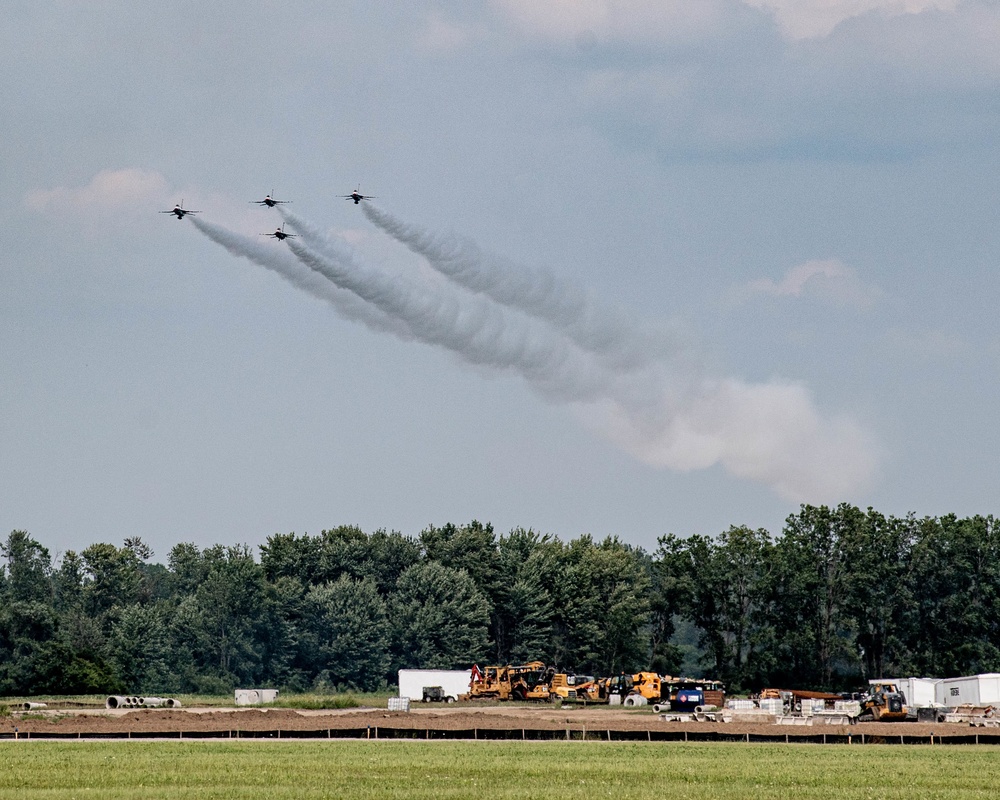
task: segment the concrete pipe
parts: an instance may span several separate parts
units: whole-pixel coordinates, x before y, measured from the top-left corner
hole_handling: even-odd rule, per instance
[[[42,702],[24,702],[22,706],[25,711],[47,708],[47,704]]]
[[[152,708],[167,706],[167,699],[160,697],[146,697],[140,699],[142,705],[147,708]]]
[[[702,713],[717,710],[717,706],[713,704],[714,705],[699,705],[695,707],[695,713]]]
[[[669,710],[669,706],[664,706],[660,704],[654,704],[653,709],[654,713],[660,713]]]
[[[175,699],[171,698],[165,698],[165,706],[168,708],[179,708],[182,706],[181,702]]]
[[[128,706],[128,698],[124,696],[108,696],[106,700],[106,708],[111,709],[124,708]]]

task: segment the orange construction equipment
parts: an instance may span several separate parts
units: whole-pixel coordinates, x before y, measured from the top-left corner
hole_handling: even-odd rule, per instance
[[[605,679],[605,696],[619,695],[622,705],[643,705],[647,702],[658,702],[661,697],[663,680],[670,680],[669,676],[662,678],[657,672],[641,672],[632,674],[623,674]]]
[[[869,692],[861,703],[861,714],[858,719],[862,721],[905,721],[908,716],[905,696],[894,683],[877,683],[871,685]]]
[[[474,668],[469,693],[459,699],[534,700],[548,700],[550,695],[549,687],[554,671],[542,662],[534,661],[524,665],[487,666],[481,670]]]
[[[560,700],[571,702],[602,702],[606,699],[603,695],[599,682],[594,676],[557,673],[552,676],[549,686],[550,699],[554,701]]]

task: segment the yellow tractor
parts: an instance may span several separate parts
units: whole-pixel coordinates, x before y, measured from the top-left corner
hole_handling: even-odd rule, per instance
[[[460,699],[468,699],[527,700],[548,700],[550,695],[549,686],[554,671],[542,662],[534,661],[524,665],[487,666],[480,671],[475,669],[470,685],[469,694]]]
[[[593,676],[556,673],[552,677],[549,685],[550,699],[554,701],[560,700],[571,702],[599,702],[603,700],[601,688],[598,681]]]
[[[626,706],[645,705],[650,702],[658,702],[661,698],[663,682],[670,680],[669,676],[663,678],[656,672],[640,672],[632,674],[623,673],[605,680],[605,693],[608,698],[615,695],[621,698],[621,704]]]
[[[884,722],[895,721],[905,721],[908,716],[905,694],[893,683],[876,683],[869,686],[868,692],[861,702],[861,714],[858,721],[880,721]]]

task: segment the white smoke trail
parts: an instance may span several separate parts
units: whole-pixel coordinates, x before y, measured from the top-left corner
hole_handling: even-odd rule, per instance
[[[763,483],[787,499],[797,502],[828,503],[844,499],[844,494],[870,481],[880,456],[870,436],[850,418],[825,418],[816,408],[810,393],[799,384],[778,382],[751,384],[731,379],[714,380],[680,373],[661,361],[625,375],[605,368],[545,325],[510,315],[484,298],[376,273],[360,264],[349,246],[321,234],[317,229],[287,211],[283,215],[303,239],[288,241],[294,260],[212,224],[194,220],[199,229],[232,252],[275,270],[300,287],[332,301],[346,315],[366,313],[370,318],[354,317],[373,327],[445,347],[469,363],[516,371],[545,397],[573,403],[588,425],[643,462],[679,471],[702,469],[718,464],[734,476]]]
[[[289,240],[290,249],[303,263],[340,287],[349,290],[386,313],[403,321],[419,340],[448,349],[471,364],[515,371],[546,397],[566,402],[592,400],[604,395],[609,377],[599,366],[565,339],[555,335],[528,319],[514,321],[499,307],[485,300],[417,283],[402,277],[391,277],[368,269],[358,262],[351,249],[320,234],[316,229],[287,210],[283,210],[284,217],[302,237],[305,244]]]
[[[365,215],[379,228],[427,260],[432,267],[468,290],[483,294],[503,305],[517,308],[556,327],[581,347],[601,357],[604,362],[619,370],[637,369],[672,354],[675,348],[662,332],[637,326],[625,313],[604,306],[592,292],[547,270],[526,268],[483,252],[475,242],[452,235],[440,235],[404,221],[368,202],[362,204]]]
[[[342,316],[351,321],[361,322],[373,330],[392,333],[403,340],[413,340],[413,334],[404,323],[365,302],[351,292],[340,288],[302,264],[300,260],[289,254],[286,250],[231,231],[223,227],[193,216],[191,220],[195,227],[216,243],[221,245],[234,255],[245,258],[276,273],[293,285],[333,305]]]
[[[589,358],[575,358],[559,362],[560,370],[545,373],[545,394],[587,403],[575,406],[591,427],[646,464],[681,471],[703,469],[718,464],[736,477],[762,482],[784,497],[797,502],[835,502],[843,499],[843,493],[869,481],[877,466],[878,450],[867,433],[851,419],[822,417],[807,389],[799,384],[775,381],[761,384],[696,376],[659,361],[627,374],[602,368]],[[537,386],[539,362],[516,363],[517,353],[502,347],[487,354],[469,346],[474,339],[456,323],[462,315],[455,309],[471,302],[473,297],[441,293],[439,288],[422,288],[434,294],[416,301],[413,296],[417,287],[368,273],[356,263],[352,251],[286,210],[283,216],[316,252],[293,246],[293,251],[332,280],[355,291],[390,314],[400,314],[420,338],[457,349],[470,362],[516,367]],[[480,302],[476,315],[496,314],[496,308]],[[510,323],[503,314],[491,318],[499,327]],[[540,341],[552,346],[552,335],[542,331]],[[502,341],[504,331],[498,328],[490,344]],[[625,329],[623,340],[638,341]]]

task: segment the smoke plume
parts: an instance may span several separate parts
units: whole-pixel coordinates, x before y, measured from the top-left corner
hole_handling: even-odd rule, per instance
[[[468,363],[515,371],[520,374],[545,396],[564,401],[590,400],[601,396],[609,378],[599,366],[570,342],[528,318],[515,319],[494,303],[440,286],[433,286],[371,270],[360,263],[349,246],[323,235],[314,227],[287,210],[282,210],[283,217],[302,237],[304,244],[289,239],[289,248],[300,261],[343,289],[350,291],[390,316],[403,321],[418,340],[450,350]]]
[[[565,301],[553,294],[558,283],[510,266],[513,277],[504,274],[504,261],[489,260],[490,280],[484,278],[485,259],[466,269],[475,245],[461,245],[462,258],[445,259],[442,245],[430,235],[410,230],[381,211],[369,214],[396,228],[400,242],[410,239],[462,277],[460,285],[387,274],[364,266],[348,243],[329,236],[283,208],[282,215],[301,238],[285,240],[293,256],[195,218],[197,228],[232,252],[276,271],[296,285],[331,302],[341,314],[378,329],[447,349],[467,363],[518,373],[546,399],[572,404],[587,426],[646,464],[678,471],[705,469],[717,464],[736,477],[762,483],[794,502],[831,503],[872,480],[880,452],[868,433],[849,417],[823,416],[804,385],[779,381],[753,384],[729,378],[710,378],[680,366],[688,353],[636,352],[639,342],[651,340],[640,326],[603,310],[589,292],[570,290]],[[577,325],[570,317],[573,308],[584,311]]]
[[[475,242],[452,235],[437,234],[401,220],[370,203],[362,203],[364,213],[375,225],[414,252],[424,257],[434,269],[468,290],[482,294],[503,305],[516,308],[557,328],[579,346],[601,357],[602,361],[618,369],[635,369],[670,354],[673,348],[667,337],[660,332],[636,325],[624,312],[602,305],[593,292],[544,269],[531,269],[483,252]]]
[[[344,317],[352,321],[361,322],[373,330],[392,333],[403,340],[412,340],[413,336],[405,324],[396,318],[387,315],[361,300],[353,293],[338,287],[314,272],[284,250],[237,233],[194,216],[189,216],[192,222],[198,230],[236,256],[244,258],[275,272],[294,286],[330,303]]]

